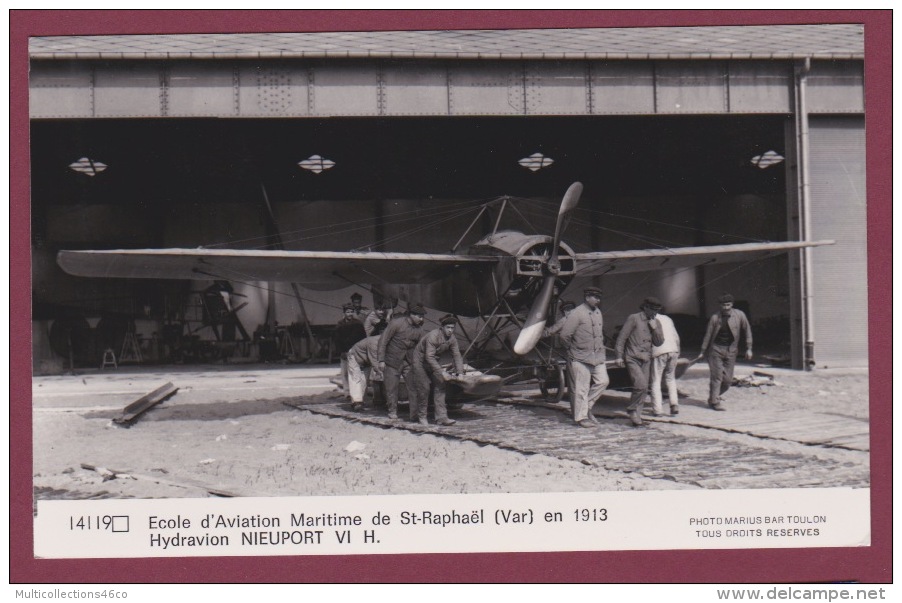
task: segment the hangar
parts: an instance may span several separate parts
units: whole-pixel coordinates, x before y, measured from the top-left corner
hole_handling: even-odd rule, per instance
[[[189,307],[211,282],[183,283],[70,277],[54,261],[60,249],[91,249],[220,246],[326,250],[447,251],[467,228],[472,216],[448,211],[505,196],[519,202],[519,220],[548,235],[548,210],[572,181],[582,181],[586,190],[566,241],[577,250],[612,250],[776,240],[834,239],[836,244],[748,265],[700,267],[690,273],[594,277],[605,290],[606,324],[619,325],[645,295],[658,295],[672,312],[702,319],[725,289],[734,293],[749,314],[759,343],[790,356],[793,367],[867,365],[867,318],[863,28],[858,25],[783,26],[38,37],[30,39],[30,82],[34,370],[53,370],[66,362],[53,326],[66,323],[69,357],[75,344],[88,363],[129,324],[147,342],[173,323],[208,339],[202,307],[193,327]],[[232,283],[248,303],[239,315],[248,331],[263,325],[334,324],[340,305],[359,284],[337,291],[292,291],[288,284],[261,284],[248,274]],[[578,298],[578,281],[563,297]]]

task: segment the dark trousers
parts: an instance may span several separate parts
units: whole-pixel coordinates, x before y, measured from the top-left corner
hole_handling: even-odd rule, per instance
[[[652,359],[648,358],[644,359],[627,355],[625,359],[625,365],[628,370],[632,384],[630,403],[626,410],[641,412],[648,392]]]
[[[725,393],[730,387],[732,383],[734,370],[738,349],[714,344],[710,348],[707,359],[710,371],[710,384],[708,404],[712,405],[717,404],[719,397]]]
[[[397,414],[400,381],[402,374],[408,373],[407,367],[401,368],[397,368],[386,365],[384,371],[384,393],[387,405],[388,414]],[[415,395],[410,393],[413,388],[408,387],[408,397]]]
[[[433,389],[433,398],[435,421],[441,421],[448,418],[446,403],[446,383],[440,374],[433,371],[423,363],[415,360],[411,369],[412,383],[416,390],[415,398],[411,396],[410,417],[415,420],[419,418],[426,420],[430,390],[431,385]]]

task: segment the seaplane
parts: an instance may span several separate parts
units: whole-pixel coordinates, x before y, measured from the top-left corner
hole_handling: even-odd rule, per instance
[[[60,250],[56,261],[64,271],[74,276],[148,279],[285,281],[316,290],[346,288],[350,282],[368,289],[380,298],[408,304],[417,302],[440,312],[477,320],[470,330],[462,329],[466,363],[479,369],[479,377],[459,379],[464,397],[483,399],[493,396],[503,384],[536,379],[545,396],[560,402],[565,390],[564,353],[543,337],[547,324],[554,319],[558,300],[573,279],[753,261],[796,250],[830,244],[834,241],[784,241],[609,251],[575,252],[562,238],[583,191],[583,184],[574,181],[565,192],[559,207],[553,234],[532,234],[496,228],[466,248],[460,245],[491,204],[486,204],[448,254],[376,251],[316,251],[273,249],[172,248],[164,249]]]

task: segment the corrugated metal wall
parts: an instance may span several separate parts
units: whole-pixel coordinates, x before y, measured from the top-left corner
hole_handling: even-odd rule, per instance
[[[787,61],[739,60],[685,61],[533,61],[487,60],[472,62],[382,60],[269,60],[33,61],[29,80],[31,118],[215,117],[262,118],[413,116],[442,116],[776,114],[791,113],[791,63]],[[809,110],[813,113],[859,113],[863,111],[862,61],[816,61],[812,63]]]
[[[865,131],[863,118],[818,116],[810,118],[810,162],[812,214],[812,239],[836,239],[836,245],[818,248],[813,254],[815,353],[816,366],[867,366],[868,358],[867,264],[866,243]]]

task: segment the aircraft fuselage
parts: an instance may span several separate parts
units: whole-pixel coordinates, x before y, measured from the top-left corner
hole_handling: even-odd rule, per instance
[[[418,301],[430,307],[453,313],[459,316],[486,316],[504,299],[511,310],[516,313],[529,306],[545,274],[543,259],[550,255],[553,238],[543,235],[529,235],[514,231],[502,231],[485,237],[469,248],[468,254],[479,256],[498,256],[502,258],[495,266],[471,266],[455,270],[449,276],[431,283],[383,286],[379,288],[385,296],[406,301]],[[572,249],[564,243],[560,243],[559,255],[558,290],[562,291],[574,276],[576,267]],[[507,313],[509,307],[502,307],[500,312]]]

